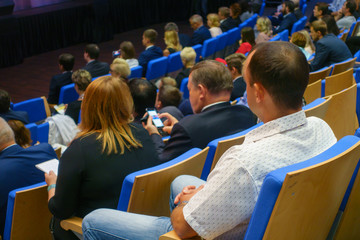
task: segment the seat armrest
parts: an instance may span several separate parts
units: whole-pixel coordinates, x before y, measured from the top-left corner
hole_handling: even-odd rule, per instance
[[[72,230],[72,231],[77,233],[82,234],[82,220],[84,219],[77,217],[72,217],[61,221],[60,224],[63,229],[68,230]]]
[[[160,240],[178,240],[182,239],[176,234],[177,233],[173,230],[169,232],[160,236],[159,239]],[[196,237],[189,238],[187,239],[198,240],[204,239],[199,236],[194,236]]]

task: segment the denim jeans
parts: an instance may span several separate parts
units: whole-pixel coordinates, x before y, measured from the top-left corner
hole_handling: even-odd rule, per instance
[[[109,240],[130,239],[138,240],[147,239],[157,239],[162,235],[172,230],[172,226],[169,217],[157,217],[131,213],[108,209],[99,209],[92,212],[85,217],[82,224],[84,240],[109,239]],[[171,211],[176,207],[173,200],[182,190],[185,186],[194,185],[198,187],[206,182],[196,177],[185,175],[176,178],[171,184],[170,203],[170,209]]]

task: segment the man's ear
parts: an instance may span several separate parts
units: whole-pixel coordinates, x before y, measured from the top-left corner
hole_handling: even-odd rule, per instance
[[[199,96],[201,100],[204,99],[207,94],[207,89],[204,85],[200,84],[198,84],[198,88],[200,92]]]
[[[260,83],[254,83],[253,86],[255,90],[255,94],[256,102],[259,103],[263,101],[264,99],[266,90],[265,90],[264,86]]]
[[[159,99],[157,102],[157,106],[156,107],[157,109],[161,109],[162,107],[162,103]]]

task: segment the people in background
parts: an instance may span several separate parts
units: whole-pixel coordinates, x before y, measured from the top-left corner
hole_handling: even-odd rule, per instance
[[[168,113],[178,120],[178,121],[182,119],[184,117],[180,110],[179,111],[178,107],[182,99],[182,95],[179,89],[175,86],[175,87],[170,85],[164,84],[162,84],[157,93],[156,101],[155,102],[155,106],[159,113]]]
[[[6,90],[0,89],[0,117],[4,119],[6,120],[4,121],[14,120],[18,120],[25,124],[28,124],[29,122],[28,113],[24,111],[15,111],[11,109],[10,108],[10,96]]]
[[[246,84],[242,76],[242,70],[244,61],[245,62],[246,58],[244,54],[239,53],[235,53],[235,54],[230,55],[227,57],[225,59],[228,68],[231,74],[233,82],[233,89],[231,93],[230,100],[231,101],[232,101],[240,97],[243,97],[244,93],[246,90]]]
[[[282,3],[282,9],[283,19],[280,23],[279,26],[274,29],[273,33],[276,34],[277,34],[287,29],[289,32],[290,34],[292,29],[293,24],[297,21],[297,19],[294,13],[294,9],[295,7],[293,2],[291,1],[286,1]]]
[[[230,16],[230,9],[227,7],[220,7],[218,10],[218,14],[220,21],[220,27],[223,33],[224,32],[225,32],[236,27],[238,27],[235,20],[231,17]]]
[[[173,22],[168,22],[164,27],[164,32],[169,31],[176,31],[178,34],[179,39],[181,47],[187,46],[189,45],[190,37],[186,34],[180,33],[177,24]]]
[[[203,44],[204,41],[211,38],[211,34],[209,30],[203,25],[203,20],[201,16],[196,14],[192,16],[191,16],[189,20],[191,27],[194,31],[194,32],[190,40],[188,45],[191,46],[193,46],[199,44]]]
[[[235,21],[236,25],[236,26],[240,26],[238,25],[241,24],[242,20],[241,22],[240,15],[242,11],[241,7],[239,3],[235,2],[230,5],[230,17]]]
[[[219,26],[220,26],[220,23],[218,15],[214,13],[212,13],[207,15],[207,24],[210,28],[209,30],[211,34],[212,37],[215,37],[223,33],[222,32],[222,31]]]
[[[306,30],[301,30],[300,32],[306,37],[306,41],[305,50],[312,55],[315,51],[315,47],[313,42],[308,31]]]
[[[291,0],[294,4],[294,13],[297,19],[298,20],[299,20],[304,16],[302,10],[301,8],[300,10],[300,0]]]
[[[348,0],[343,4],[342,8],[335,17],[337,26],[340,28],[346,29],[350,29],[351,25],[355,22],[356,22],[356,17],[355,19],[354,14],[356,10],[356,3],[352,0]]]
[[[133,45],[130,41],[125,41],[120,44],[120,53],[119,57],[123,59],[125,59],[129,66],[129,68],[133,68],[139,66],[139,62],[138,61],[135,57],[135,49]]]
[[[240,53],[245,54],[249,52],[255,44],[255,37],[254,30],[250,27],[246,27],[241,30],[241,40],[239,41],[239,45],[240,45],[236,52],[236,53]]]
[[[241,0],[240,3],[241,9],[241,13],[240,18],[242,22],[243,22],[250,18],[253,14],[250,8],[249,3],[247,0]]]
[[[183,68],[181,71],[176,77],[177,87],[180,88],[182,80],[188,77],[190,73],[191,68],[195,65],[196,55],[196,54],[195,50],[191,47],[186,47],[181,51],[180,56],[183,64]]]
[[[10,126],[14,133],[15,137],[15,141],[19,146],[23,148],[27,148],[31,146],[32,142],[30,130],[26,128],[24,124],[20,121],[18,120],[10,120],[7,122],[9,126]]]
[[[85,70],[86,70],[91,74],[92,78],[94,78],[105,75],[109,73],[109,64],[105,62],[101,62],[97,60],[99,58],[100,52],[98,45],[94,44],[87,44],[84,50],[84,59],[87,63],[85,67],[81,68]]]
[[[303,52],[306,59],[310,59],[308,58],[312,55],[309,53],[304,49],[306,45],[306,37],[300,32],[296,32],[292,34],[290,41],[292,43],[299,47],[302,52]]]
[[[179,40],[178,33],[175,31],[166,31],[164,34],[164,41],[166,45],[166,49],[164,49],[163,54],[165,56],[167,56],[178,51],[181,51],[182,47]]]
[[[336,36],[338,36],[340,33],[340,31],[334,18],[332,15],[326,15],[322,17],[321,20],[325,22],[327,26],[328,32],[328,33],[332,33]]]
[[[121,78],[126,80],[126,82],[129,75],[130,75],[131,71],[127,62],[123,59],[119,58],[115,58],[110,66],[110,75],[116,78]]]
[[[256,44],[263,42],[267,42],[272,36],[272,27],[270,19],[267,17],[259,17],[257,20],[256,25],[256,29],[257,29],[259,33],[256,38],[255,40]]]

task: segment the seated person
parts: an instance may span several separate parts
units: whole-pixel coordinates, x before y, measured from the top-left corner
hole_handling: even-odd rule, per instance
[[[291,1],[286,1],[282,3],[282,9],[283,19],[280,23],[279,26],[274,29],[273,33],[276,34],[277,34],[287,29],[289,32],[290,35],[292,28],[293,24],[297,21],[297,19],[294,13],[294,3]]]
[[[259,17],[257,20],[256,24],[256,28],[259,33],[256,38],[255,41],[256,44],[269,41],[272,36],[272,27],[270,19],[266,17]]]
[[[191,68],[195,65],[196,56],[196,52],[195,51],[192,47],[186,47],[181,51],[180,56],[183,64],[183,68],[181,71],[176,77],[177,87],[180,88],[182,80],[185,78],[189,77],[190,72]]]
[[[160,118],[167,117],[167,123],[163,130],[170,134],[170,138],[165,146],[160,135],[156,127],[152,125],[151,117],[150,116],[146,124],[142,123],[151,136],[156,146],[161,161],[168,161],[195,147],[204,148],[212,140],[247,129],[255,124],[255,119],[252,113],[248,108],[241,106],[231,106],[229,101],[233,85],[231,75],[229,71],[223,64],[216,61],[202,61],[193,67],[190,74],[188,83],[189,95],[191,106],[195,114],[184,118],[179,121],[169,114],[164,113],[159,115]]]
[[[207,15],[207,24],[210,28],[209,30],[211,34],[212,37],[215,37],[221,34],[222,34],[222,32],[219,26],[220,26],[220,23],[218,15],[214,13],[212,13]]]
[[[300,48],[300,49],[304,54],[307,60],[312,55],[309,53],[304,49],[306,45],[306,37],[299,31],[300,32],[295,32],[291,37],[290,42],[294,44]]]
[[[242,11],[241,7],[239,3],[235,2],[236,3],[231,4],[229,10],[230,8],[230,16],[234,21],[237,27],[238,26],[242,23],[242,22],[240,18],[240,15]]]
[[[178,120],[178,121],[182,119],[184,116],[178,108],[179,105],[182,99],[182,95],[178,88],[176,86],[166,85],[162,85],[159,89],[157,95],[155,103],[155,106],[159,113],[168,113]],[[166,120],[165,118],[164,121]]]
[[[72,83],[71,79],[73,67],[74,65],[75,59],[73,55],[66,53],[65,54],[61,54],[58,59],[59,64],[59,68],[62,74],[58,74],[52,77],[50,84],[48,97],[47,99],[48,103],[54,105],[58,104],[60,91],[61,87]]]
[[[91,74],[92,78],[94,78],[108,74],[110,69],[109,64],[105,62],[101,62],[97,60],[99,58],[100,52],[98,45],[94,44],[87,44],[84,50],[84,60],[88,63],[82,69],[86,70]]]
[[[139,63],[143,68],[143,71],[142,76],[144,77],[146,76],[147,66],[148,64],[151,60],[159,58],[163,56],[163,53],[160,47],[154,45],[157,39],[158,34],[156,30],[152,29],[147,29],[143,34],[142,39],[142,43],[145,48],[145,52],[144,50],[140,55],[138,59]]]
[[[253,16],[253,14],[249,5],[249,2],[246,0],[242,0],[238,2],[240,2],[241,13],[240,16],[240,20],[243,22],[247,20],[248,19]]]
[[[176,31],[166,31],[164,34],[164,40],[166,45],[166,49],[163,51],[163,55],[166,56],[168,56],[173,53],[180,51],[182,48],[182,46],[180,44],[178,34]]]
[[[1,180],[0,189],[0,235],[3,236],[8,196],[10,191],[15,189],[32,185],[44,181],[44,173],[35,167],[35,165],[51,159],[57,158],[56,153],[50,145],[46,143],[41,143],[37,145],[26,148],[23,148],[16,143],[13,131],[3,118],[0,117],[0,182]]]
[[[191,27],[194,31],[194,32],[189,42],[188,46],[193,46],[199,44],[203,44],[204,41],[211,38],[211,34],[209,30],[203,25],[203,20],[201,16],[196,14],[192,16],[191,16],[189,20]]]
[[[234,53],[236,54],[229,55],[225,60],[227,64],[228,69],[230,70],[233,81],[233,83],[234,87],[231,93],[230,100],[231,101],[243,96],[246,89],[246,84],[242,76],[242,70],[244,61],[245,62],[246,58],[243,54],[239,53]]]
[[[306,37],[306,44],[304,49],[309,53],[312,54],[315,52],[315,46],[312,40],[308,31],[304,29],[304,30],[299,31]]]
[[[116,210],[124,178],[129,174],[158,164],[158,158],[153,144],[147,132],[139,125],[132,123],[133,103],[129,89],[126,83],[110,76],[103,76],[92,82],[85,91],[85,96],[82,104],[80,132],[61,157],[57,177],[52,171],[44,176],[48,187],[49,210],[54,216],[53,226],[55,239],[78,239],[72,232],[63,230],[60,226],[60,220],[68,218],[72,216],[83,217],[95,209],[106,207]]]
[[[129,67],[129,68],[133,68],[139,66],[139,62],[138,61],[135,57],[135,49],[132,43],[128,41],[125,41],[120,44],[120,53],[119,57],[123,59],[128,63]]]
[[[10,97],[7,91],[0,89],[0,117],[4,118],[6,120],[4,121],[14,120],[18,120],[24,123],[24,124],[28,124],[29,122],[29,120],[27,112],[23,111],[14,111],[11,109],[10,108]]]
[[[91,76],[89,72],[85,70],[81,69],[76,71],[75,71],[72,76],[72,81],[73,81],[75,85],[74,86],[76,92],[78,93],[79,97],[77,100],[72,102],[68,104],[66,109],[65,114],[69,116],[73,119],[76,124],[78,123],[81,106],[85,91],[87,87],[91,82]]]
[[[338,36],[340,33],[339,27],[338,27],[336,22],[333,16],[331,15],[326,15],[322,17],[321,20],[325,22],[327,26],[328,33],[332,33],[336,36]]]
[[[131,73],[131,71],[128,64],[125,59],[119,58],[115,58],[110,66],[110,74],[115,78],[123,79],[127,82],[128,78],[127,80],[128,77]]]
[[[299,20],[304,16],[301,9],[300,8],[300,0],[291,0],[294,4],[294,13],[297,19],[298,20]]]
[[[326,23],[320,20],[317,20],[312,23],[310,28],[311,32],[312,39],[316,42],[316,48],[314,60],[310,64],[310,72],[315,71],[324,67],[336,63],[343,61],[347,59],[352,58],[352,55],[346,44],[343,41],[333,34],[327,32],[327,27]]]
[[[15,139],[16,144],[23,148],[27,148],[31,146],[32,142],[30,130],[26,128],[24,124],[21,121],[17,120],[9,120],[7,123],[11,128],[14,133]]]
[[[190,39],[190,38],[187,34],[179,33],[179,29],[176,23],[172,22],[168,22],[164,27],[164,32],[169,31],[176,31],[178,34],[179,39],[180,43],[180,45],[184,47],[184,46],[188,46]]]
[[[321,119],[314,117],[307,118],[302,110],[302,97],[308,82],[309,75],[308,64],[299,48],[287,42],[278,41],[259,44],[249,55],[244,67],[243,73],[247,86],[249,104],[251,108],[264,124],[246,134],[244,143],[232,147],[224,153],[208,177],[206,182],[192,176],[181,176],[175,179],[171,185],[170,205],[172,210],[171,218],[149,216],[107,209],[100,209],[89,214],[83,220],[83,235],[85,240],[96,239],[104,239],[108,236],[121,239],[158,239],[160,235],[172,230],[182,239],[187,239],[197,235],[205,239],[243,239],[265,176],[270,172],[276,169],[307,160],[325,151],[337,141],[330,127]]]
[[[354,17],[354,13],[356,9],[356,3],[352,0],[347,0],[343,5],[342,9],[341,10],[337,16],[335,17],[337,21],[336,20],[337,26],[341,29],[350,29],[351,25],[355,22],[356,22],[356,18]]]
[[[231,17],[230,16],[230,9],[227,7],[220,7],[218,10],[218,15],[220,19],[220,27],[223,33],[238,26],[235,20]]]
[[[239,47],[236,51],[235,53],[240,53],[245,54],[249,52],[251,52],[250,51],[256,43],[255,42],[255,37],[254,30],[250,27],[244,27],[241,31],[241,40],[239,40]]]

